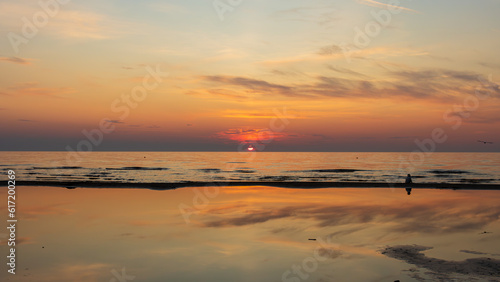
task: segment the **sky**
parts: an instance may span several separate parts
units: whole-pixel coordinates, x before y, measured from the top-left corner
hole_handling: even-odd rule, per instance
[[[338,0],[251,0],[117,1],[19,0],[0,2],[0,150],[155,151],[237,151],[252,147],[260,151],[491,151],[500,152],[500,59],[498,55],[500,48],[500,0],[467,1],[457,0]]]

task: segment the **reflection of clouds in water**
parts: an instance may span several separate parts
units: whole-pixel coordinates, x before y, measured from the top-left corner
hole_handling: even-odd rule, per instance
[[[69,215],[74,213],[74,210],[70,209],[62,208],[61,206],[69,204],[67,203],[55,203],[50,205],[40,206],[26,207],[20,210],[19,213],[19,217],[23,218],[24,219],[37,219],[41,215]]]
[[[415,232],[436,233],[451,233],[478,229],[498,220],[500,213],[500,206],[486,203],[479,205],[470,203],[466,204],[460,201],[445,199],[441,199],[424,203],[407,203],[403,206],[399,205],[340,205],[306,204],[278,208],[272,207],[264,207],[257,209],[246,206],[231,206],[231,212],[223,214],[224,208],[219,207],[216,213],[202,219],[205,227],[219,227],[242,226],[256,224],[278,219],[292,218],[311,219],[316,220],[319,227],[337,226],[356,223],[385,222],[390,222],[392,231],[407,233]],[[358,228],[351,231],[342,231],[344,235],[364,228]],[[204,215],[209,215],[211,211],[207,211]]]
[[[361,227],[357,227],[353,228],[345,229],[331,233],[329,236],[331,238],[333,238],[337,236],[343,236],[351,234],[362,230],[366,228],[362,226]]]
[[[16,245],[27,244],[32,244],[33,242],[31,237],[16,237],[16,241],[15,239]],[[6,234],[0,234],[0,241],[0,245],[5,246],[9,245],[8,244],[8,237],[10,237]],[[5,237],[5,240],[2,240],[4,239]]]
[[[283,227],[279,228],[276,228],[271,230],[271,233],[275,234],[284,233],[290,233],[300,231],[301,229],[294,227]]]
[[[343,254],[340,250],[332,248],[322,248],[318,249],[318,254],[323,257],[333,259],[335,259],[339,257]]]
[[[215,207],[208,210],[209,211],[204,213],[215,214],[224,214],[228,212],[237,211],[241,208],[245,207],[246,209],[247,205],[245,203],[244,205],[242,201],[241,203],[229,205],[227,205],[220,207]]]
[[[77,263],[71,264],[58,265],[45,274],[36,274],[36,281],[42,282],[47,281],[108,281],[113,277],[110,271],[115,267],[111,264],[99,263]]]
[[[242,216],[226,219],[214,220],[204,224],[209,227],[241,226],[248,225],[259,223],[266,222],[270,220],[284,218],[293,216],[295,211],[296,211],[295,207],[286,207],[276,210],[272,209],[264,210],[251,210],[253,211],[245,210],[246,214]]]
[[[487,235],[489,236],[484,236],[479,239],[480,242],[495,242],[495,244],[500,241],[500,235]]]

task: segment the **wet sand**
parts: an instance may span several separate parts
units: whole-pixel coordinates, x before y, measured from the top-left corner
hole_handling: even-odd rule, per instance
[[[480,258],[473,258],[460,261],[446,260],[429,257],[422,252],[432,249],[432,247],[428,247],[416,245],[401,245],[397,246],[388,247],[381,251],[381,253],[389,257],[404,261],[420,268],[424,268],[439,276],[443,279],[447,280],[443,275],[454,274],[458,274],[470,276],[478,276],[491,278],[496,277],[500,277],[500,260],[486,257]],[[494,282],[499,280],[490,280]]]
[[[416,189],[420,188],[433,189],[471,190],[500,190],[500,184],[458,184],[436,183],[413,183],[410,185],[402,183],[366,182],[305,182],[267,181],[249,182],[245,181],[217,182],[190,182],[168,183],[139,183],[125,182],[103,181],[66,181],[62,182],[56,181],[18,181],[17,186],[44,186],[74,188],[142,188],[160,190],[165,190],[189,187],[218,186],[222,187],[227,186],[268,186],[284,188],[309,189],[322,188],[409,188]]]
[[[282,281],[282,274],[293,267],[316,261],[317,269],[309,273],[309,281],[445,281],[465,282],[474,281],[496,281],[496,273],[485,275],[474,269],[468,275],[452,272],[435,273],[438,269],[431,265],[427,268],[424,260],[428,259],[439,266],[453,260],[463,264],[451,264],[461,268],[468,263],[465,259],[486,257],[499,259],[500,250],[497,243],[500,227],[498,219],[500,194],[495,190],[489,191],[421,189],[410,199],[404,194],[404,188],[388,189],[348,188],[326,189],[288,189],[268,187],[222,187],[212,199],[213,189],[184,189],[161,191],[142,189],[67,189],[63,187],[18,186],[23,208],[18,210],[22,223],[22,238],[19,256],[19,279],[23,281],[111,281],[110,272],[114,267],[119,273],[124,266],[128,274],[141,281],[243,281],[241,277],[251,277],[247,281]],[[434,247],[432,253],[419,248],[410,254],[394,249],[396,259],[380,253],[381,247],[414,244]],[[486,266],[488,270],[498,266],[494,260],[495,265]],[[455,271],[456,268],[448,267],[444,271]],[[99,233],[99,240],[92,239]],[[407,263],[402,257],[416,264]],[[47,225],[52,231],[47,233]]]

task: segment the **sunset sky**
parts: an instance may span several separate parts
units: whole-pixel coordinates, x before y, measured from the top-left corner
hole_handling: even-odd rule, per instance
[[[89,143],[94,151],[118,150],[237,151],[243,146],[260,146],[261,151],[411,151],[420,149],[418,145],[440,132],[439,142],[434,141],[437,151],[500,151],[500,21],[498,17],[500,1],[430,0],[355,0],[271,0],[95,1],[40,0],[48,6],[41,7],[38,0],[0,1],[0,150],[75,150]],[[489,145],[478,140],[495,142]]]

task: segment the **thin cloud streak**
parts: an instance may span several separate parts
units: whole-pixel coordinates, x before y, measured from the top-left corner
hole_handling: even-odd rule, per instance
[[[71,94],[76,91],[72,88],[66,87],[54,88],[40,87],[39,82],[27,82],[25,83],[21,83],[9,88],[14,94],[19,95],[29,95],[42,96],[54,98],[64,98],[59,95]]]
[[[30,59],[28,59],[12,56],[14,57],[0,57],[0,61],[3,61],[18,64],[25,65],[29,65],[31,64]]]
[[[369,6],[383,8],[389,8],[405,10],[406,11],[418,13],[418,11],[408,8],[403,7],[401,6],[397,6],[389,4],[383,3],[377,1],[371,0],[358,0],[359,3]]]
[[[68,39],[87,39],[99,40],[119,37],[132,31],[139,32],[138,24],[121,20],[115,19],[111,16],[90,10],[70,10],[67,4],[64,8],[60,8],[55,16],[49,18],[50,23],[43,27],[44,33],[58,37]],[[40,12],[40,7],[33,2],[29,1],[12,1],[9,3],[0,3],[0,17],[2,17],[2,22],[0,25],[5,27],[10,30],[21,30],[22,18]]]
[[[329,66],[330,69],[343,74],[348,74],[357,78],[344,78],[333,76],[318,76],[310,83],[293,84],[287,85],[254,78],[218,75],[214,76],[204,76],[203,79],[215,85],[218,93],[226,91],[233,91],[232,96],[240,98],[242,94],[250,94],[255,99],[259,97],[264,98],[282,96],[292,98],[322,99],[329,98],[364,98],[387,99],[398,99],[402,97],[440,101],[446,100],[450,101],[456,100],[459,96],[472,93],[474,87],[479,84],[480,74],[472,72],[441,69],[410,71],[406,70],[388,72],[395,79],[384,81],[378,81],[374,79],[368,79],[362,74],[346,69],[336,68]],[[207,89],[205,94],[214,94],[214,89]],[[236,87],[237,89],[226,89]],[[498,89],[494,90],[500,93]]]

